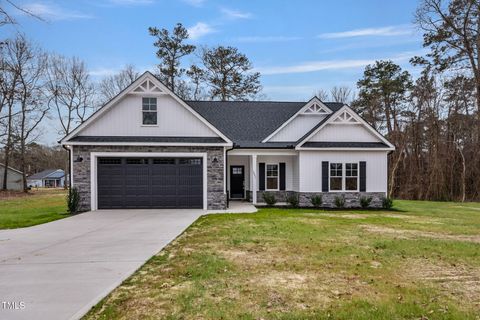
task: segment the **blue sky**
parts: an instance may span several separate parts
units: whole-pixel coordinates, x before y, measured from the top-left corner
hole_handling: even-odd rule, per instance
[[[377,59],[391,59],[416,75],[418,71],[408,64],[409,57],[422,53],[422,37],[412,24],[414,11],[419,3],[413,0],[391,1],[387,0],[277,1],[153,0],[108,0],[62,1],[25,0],[16,2],[47,19],[47,24],[18,14],[16,18],[20,24],[16,29],[22,31],[32,40],[47,50],[70,56],[77,56],[85,60],[95,79],[116,72],[126,64],[132,63],[141,71],[152,70],[157,62],[152,37],[148,35],[147,28],[151,26],[170,29],[179,21],[190,30],[192,43],[201,46],[231,45],[237,47],[250,58],[255,68],[262,73],[262,82],[266,98],[270,100],[307,100],[320,88],[327,90],[336,85],[347,85],[353,87],[362,74],[365,65]],[[193,56],[183,62],[187,65],[195,61]]]

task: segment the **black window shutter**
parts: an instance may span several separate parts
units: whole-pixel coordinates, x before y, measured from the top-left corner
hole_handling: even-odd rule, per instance
[[[261,191],[265,190],[265,163],[259,163],[259,190]]]
[[[286,190],[286,177],[285,163],[280,163],[279,166],[279,176],[280,180],[279,187],[280,190]]]
[[[359,188],[360,192],[366,192],[366,163],[365,161],[361,161],[359,164],[360,170],[360,186]]]
[[[329,190],[329,162],[327,161],[322,161],[322,192],[328,192]]]

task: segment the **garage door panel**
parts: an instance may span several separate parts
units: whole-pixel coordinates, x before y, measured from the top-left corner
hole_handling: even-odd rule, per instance
[[[98,196],[98,205],[99,209],[138,208],[203,208],[203,167],[201,158],[98,158],[97,184]]]

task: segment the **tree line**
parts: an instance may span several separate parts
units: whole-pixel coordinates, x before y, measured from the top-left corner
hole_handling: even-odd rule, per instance
[[[480,0],[422,0],[415,14],[415,23],[423,33],[423,44],[428,53],[424,56],[412,57],[411,64],[422,69],[421,74],[415,79],[408,71],[391,61],[377,61],[365,68],[362,78],[358,80],[356,90],[345,86],[332,88],[329,92],[320,89],[317,94],[321,100],[330,100],[348,103],[397,147],[389,156],[389,195],[397,198],[435,200],[480,200],[480,68],[479,64],[480,34]],[[45,52],[30,42],[21,34],[13,38],[2,40],[0,48],[0,136],[3,162],[8,165],[13,159],[22,172],[31,172],[33,157],[29,154],[35,145],[34,141],[41,135],[40,124],[49,118],[59,129],[59,136],[66,135],[96,109],[108,101],[139,76],[139,72],[130,64],[118,73],[95,82],[91,78],[84,62],[78,58],[65,57]],[[185,100],[250,100],[262,97],[259,73],[254,70],[247,56],[233,46],[197,47],[188,42],[188,31],[180,23],[171,30],[149,27],[159,64],[154,74],[168,87]],[[195,62],[189,66],[184,62],[188,57]],[[2,18],[4,24],[10,19]]]

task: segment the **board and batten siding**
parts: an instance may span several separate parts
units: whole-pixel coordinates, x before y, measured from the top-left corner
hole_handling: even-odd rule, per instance
[[[310,141],[319,142],[323,141],[330,142],[380,142],[380,139],[374,135],[366,128],[360,124],[345,125],[339,124],[327,124],[317,133],[308,140]]]
[[[299,156],[300,185],[299,186],[300,192],[321,192],[322,188],[322,161],[335,162],[340,162],[344,163],[366,161],[366,192],[387,192],[387,151],[315,151],[300,151]]]
[[[266,156],[262,155],[257,157],[257,172],[259,172],[259,163],[274,164],[285,163],[285,176],[286,190],[289,191],[293,190],[294,184],[294,180],[295,180],[293,175],[294,169],[293,170],[294,164],[294,158],[297,156]],[[261,184],[257,184],[258,187]]]
[[[142,95],[127,95],[99,118],[84,129],[80,134],[84,136],[154,136],[217,137],[218,135],[192,113],[168,95],[157,95],[157,125],[153,126],[142,126]]]
[[[285,142],[296,141],[302,137],[317,124],[324,119],[325,116],[319,115],[299,115],[295,118],[278,132],[268,141],[275,142]]]

